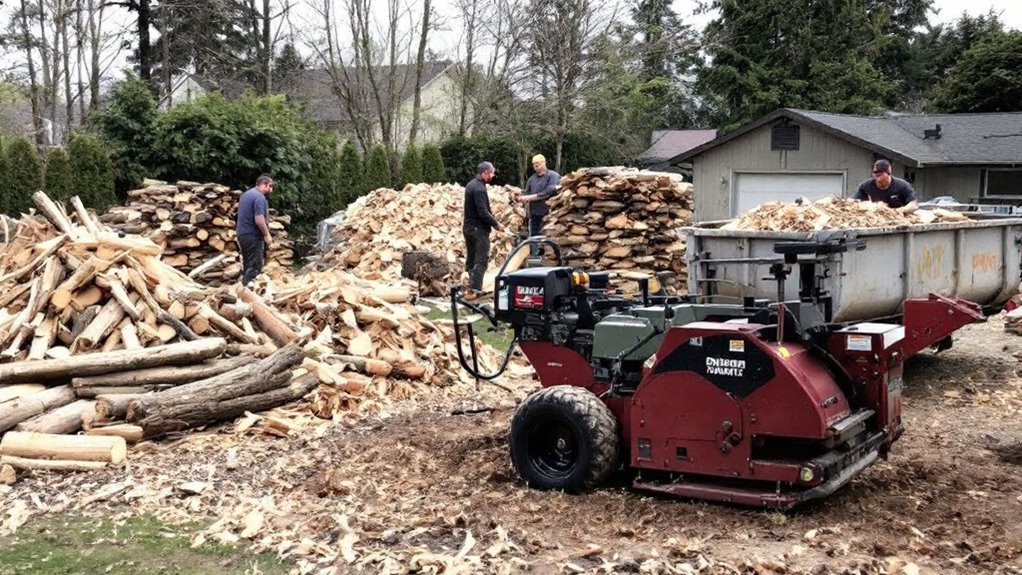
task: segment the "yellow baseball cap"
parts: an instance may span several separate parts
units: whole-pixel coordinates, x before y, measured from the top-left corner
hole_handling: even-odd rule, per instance
[[[544,163],[546,162],[546,158],[541,154],[537,154],[532,157],[532,160],[531,160],[533,164],[538,163]]]

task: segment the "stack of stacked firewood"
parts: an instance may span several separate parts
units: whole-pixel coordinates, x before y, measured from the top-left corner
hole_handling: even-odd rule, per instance
[[[944,223],[969,220],[968,216],[962,213],[942,209],[924,210],[908,213],[893,209],[881,202],[866,202],[845,198],[828,197],[812,202],[791,203],[785,202],[770,202],[762,204],[744,213],[721,228],[728,230],[746,230],[808,232],[834,229],[900,227],[937,223]]]
[[[0,432],[23,432],[2,440],[0,455],[14,467],[83,469],[118,462],[119,450],[90,437],[52,437],[85,429],[89,435],[113,435],[128,441],[179,431],[288,403],[313,392],[314,412],[329,418],[336,410],[355,409],[363,396],[410,389],[406,381],[446,384],[458,380],[457,370],[431,358],[447,350],[452,333],[422,319],[408,302],[408,290],[372,284],[333,274],[319,274],[286,284],[272,297],[281,310],[244,287],[205,288],[159,260],[160,247],[145,238],[115,233],[93,219],[76,197],[72,200],[76,222],[41,192],[33,197],[46,219],[26,216],[17,222],[8,242],[0,245],[0,407]]]
[[[182,181],[172,184],[148,180],[146,187],[128,192],[129,201],[126,206],[114,207],[100,217],[100,221],[126,233],[141,235],[150,239],[162,248],[164,262],[180,270],[210,282],[235,280],[241,273],[235,230],[237,206],[241,192],[219,184],[203,184]],[[274,247],[267,255],[267,272],[279,267],[289,268],[294,256],[293,247],[285,230],[290,221],[288,216],[271,215],[269,226],[275,238]]]
[[[465,244],[461,230],[464,205],[464,190],[462,186],[449,184],[417,184],[405,186],[405,190],[379,189],[363,197],[348,207],[344,222],[333,231],[338,240],[337,246],[323,256],[323,264],[347,269],[362,279],[390,281],[402,278],[402,261],[404,254],[415,251],[427,256],[431,266],[421,278],[405,270],[409,278],[419,280],[422,294],[443,294],[450,283],[458,280],[465,261]],[[491,238],[491,276],[518,240],[515,233],[523,227],[524,209],[512,201],[512,196],[520,192],[519,188],[489,186],[488,190],[491,208],[495,217],[507,230],[503,233],[494,232]]]
[[[684,243],[676,232],[677,228],[692,224],[692,185],[684,182],[678,174],[662,173],[615,167],[581,169],[563,177],[557,194],[547,202],[551,209],[542,232],[565,248],[567,253],[582,257],[572,260],[573,265],[596,271],[621,269],[625,278],[637,274],[655,275],[659,272],[672,272],[665,275],[667,285],[679,288],[687,283],[687,268]]]

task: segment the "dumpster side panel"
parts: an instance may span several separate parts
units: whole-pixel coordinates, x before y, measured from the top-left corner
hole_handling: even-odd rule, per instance
[[[715,262],[711,260],[746,258],[774,259],[773,244],[784,241],[814,239],[825,234],[860,238],[865,241],[865,249],[831,256],[819,269],[825,276],[822,285],[834,299],[834,320],[841,322],[869,320],[899,314],[905,299],[926,297],[930,293],[960,297],[985,306],[999,306],[1017,290],[1020,277],[1019,243],[1022,238],[1022,219],[919,226],[909,229],[864,229],[812,234],[781,232],[754,232],[688,228],[684,232],[690,245],[689,293],[706,293],[710,284],[719,295],[776,299],[778,291],[765,263]],[[785,299],[797,299],[800,274],[795,266],[785,286]]]
[[[836,267],[826,285],[834,300],[834,321],[842,322],[883,317],[898,313],[905,294],[905,237],[896,233],[867,237],[865,250],[848,252],[836,256]]]

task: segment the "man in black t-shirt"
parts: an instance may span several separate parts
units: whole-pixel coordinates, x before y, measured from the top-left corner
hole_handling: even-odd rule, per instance
[[[864,201],[884,202],[890,207],[906,213],[914,212],[918,207],[917,194],[911,185],[905,180],[891,176],[891,165],[889,161],[881,159],[875,162],[871,178],[864,181],[859,185],[857,192],[853,195],[852,199]]]

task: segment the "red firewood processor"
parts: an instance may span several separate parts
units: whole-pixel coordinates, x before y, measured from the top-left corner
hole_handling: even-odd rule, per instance
[[[952,333],[968,324],[986,320],[979,305],[965,300],[934,295],[905,299],[900,317],[888,322],[833,322],[831,295],[821,287],[821,266],[835,256],[863,248],[862,240],[779,241],[769,256],[741,261],[759,266],[777,286],[777,299],[747,297],[727,302],[711,295],[670,296],[663,293],[654,277],[640,282],[641,295],[631,298],[608,290],[609,272],[587,273],[563,264],[559,247],[550,240],[532,238],[517,250],[536,242],[553,251],[557,264],[498,274],[492,306],[461,300],[458,287],[451,291],[451,302],[462,366],[481,379],[492,379],[504,371],[481,373],[475,360],[475,331],[464,315],[467,308],[487,319],[493,328],[510,326],[515,334],[505,358],[518,346],[534,367],[542,388],[519,405],[511,423],[510,458],[519,475],[532,487],[577,492],[597,485],[622,466],[633,472],[635,490],[784,510],[831,494],[881,457],[886,458],[904,430],[901,399],[903,366],[907,358],[929,347],[947,348]],[[797,270],[799,297],[785,299],[785,281]]]

